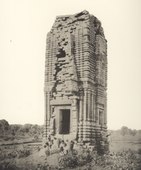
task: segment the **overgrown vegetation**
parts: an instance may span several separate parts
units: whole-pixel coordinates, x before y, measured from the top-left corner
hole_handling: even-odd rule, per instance
[[[99,155],[95,153],[86,151],[82,154],[78,155],[80,154],[75,155],[71,153],[66,156],[63,156],[60,160],[60,167],[64,168],[65,169],[74,168],[78,167],[82,169],[85,168],[90,169],[88,170],[96,169],[96,167],[101,167],[102,170],[119,170],[117,169],[126,170],[140,170],[141,168],[141,155],[134,151],[129,150],[127,151],[114,153],[110,153],[102,155]]]
[[[78,151],[72,152],[67,153],[69,154],[64,155],[59,158],[59,166],[63,168],[73,168],[82,166],[87,164],[91,162],[93,158],[93,153],[88,150],[82,150],[84,151],[79,152],[81,151],[77,152]]]
[[[134,151],[129,150],[127,151],[120,152],[114,153],[110,153],[103,155],[99,155],[94,152],[86,150],[81,153],[80,155],[80,152],[71,152],[66,155],[59,157],[59,165],[57,166],[49,165],[46,161],[38,163],[32,161],[32,163],[28,164],[25,162],[24,166],[21,166],[17,165],[14,161],[14,159],[2,161],[0,165],[0,169],[3,170],[25,170],[29,168],[31,170],[36,170],[34,169],[43,170],[48,169],[52,170],[56,170],[60,169],[69,170],[71,169],[76,170],[80,169],[83,170],[109,170],[140,170],[141,168],[141,155]],[[25,155],[23,156],[28,156],[26,155]]]
[[[59,155],[59,153],[54,153],[50,155],[54,162],[54,155],[58,155],[59,158],[57,166],[50,165],[46,156],[44,149],[41,145],[42,144],[35,141],[42,141],[43,126],[27,124],[23,125],[11,125],[5,120],[0,120],[0,145],[1,143],[0,150],[0,170],[34,170],[36,169],[41,170],[48,169],[53,170],[61,168],[68,170],[72,169],[75,170],[100,170],[98,169],[105,170],[136,170],[141,170],[141,130],[133,130],[128,128],[124,126],[120,130],[114,131],[110,131],[110,152],[106,154],[102,155],[98,155],[96,152],[85,149],[74,151],[62,156]],[[24,141],[31,139],[31,141],[36,143],[27,143]],[[32,156],[34,157],[35,154],[35,158],[33,161]],[[17,164],[16,160],[21,162]],[[40,156],[41,153],[45,153],[43,154]],[[19,143],[16,141],[21,141]]]

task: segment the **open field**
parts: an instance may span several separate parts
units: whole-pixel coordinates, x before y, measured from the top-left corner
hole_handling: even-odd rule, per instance
[[[133,151],[139,151],[137,150],[141,149],[141,142],[135,141],[136,142],[130,141],[114,141],[110,143],[110,151],[113,152],[119,152],[120,150],[120,152],[129,150],[129,149]]]

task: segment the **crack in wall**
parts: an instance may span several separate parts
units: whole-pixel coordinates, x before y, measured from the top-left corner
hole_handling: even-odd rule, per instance
[[[77,83],[76,81],[74,84],[74,80],[77,81],[76,77],[76,68],[74,67],[75,63],[73,56],[72,49],[69,42],[71,41],[71,37],[67,37],[67,36],[64,37],[60,35],[57,40],[57,45],[58,47],[56,57],[55,69],[54,78],[55,83],[53,89],[54,93],[53,94],[54,97],[60,95],[60,96],[67,95],[67,93],[72,93],[77,90],[78,92]],[[64,93],[66,94],[63,94]]]

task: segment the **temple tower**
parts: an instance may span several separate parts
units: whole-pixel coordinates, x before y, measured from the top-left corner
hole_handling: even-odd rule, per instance
[[[106,141],[105,136],[107,129],[107,59],[107,41],[106,41],[101,23],[97,18],[86,11],[81,12],[73,15],[57,16],[50,32],[47,34],[46,45],[45,79],[44,93],[45,95],[45,120],[44,137],[47,137],[48,134],[52,134],[58,137],[71,140],[75,139],[79,142],[83,141],[98,145],[102,141]]]

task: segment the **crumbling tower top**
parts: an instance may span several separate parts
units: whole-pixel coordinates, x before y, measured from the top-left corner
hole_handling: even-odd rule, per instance
[[[101,22],[94,16],[90,14],[89,13],[88,11],[84,10],[84,11],[71,15],[63,15],[57,16],[51,30],[51,34],[53,30],[54,32],[54,29],[62,29],[62,27],[69,27],[73,25],[79,26],[80,22],[82,21],[88,21],[88,20],[90,21],[92,19],[94,23],[96,29],[94,30],[98,33],[96,34],[102,34],[100,35],[104,36],[103,28],[101,26]],[[83,22],[85,23],[87,22]]]

